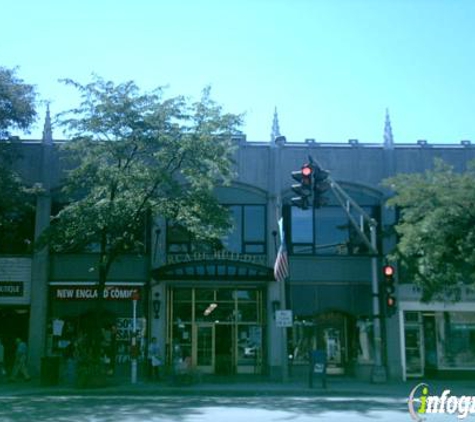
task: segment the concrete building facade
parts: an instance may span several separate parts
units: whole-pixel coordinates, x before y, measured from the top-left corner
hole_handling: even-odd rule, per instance
[[[412,144],[394,144],[388,116],[383,143],[363,144],[351,139],[347,144],[325,144],[309,139],[304,142],[289,142],[279,134],[278,120],[275,115],[271,142],[248,142],[244,136],[236,138],[236,178],[230,186],[216,188],[216,196],[228,207],[235,222],[234,230],[223,240],[224,249],[217,252],[196,252],[183,229],[156,216],[150,230],[148,248],[141,256],[123,256],[113,265],[106,289],[107,330],[114,326],[117,343],[114,357],[117,365],[127,371],[130,364],[130,344],[132,327],[135,322],[144,356],[146,340],[157,336],[164,362],[171,366],[181,359],[205,374],[262,374],[276,379],[286,375],[285,364],[292,376],[307,376],[311,351],[320,350],[326,352],[328,373],[350,375],[369,380],[377,362],[377,348],[381,346],[381,361],[389,377],[401,379],[434,375],[471,373],[475,368],[475,294],[468,289],[461,292],[461,302],[421,304],[420,294],[410,281],[397,274],[397,312],[391,318],[374,314],[374,282],[381,283],[384,258],[394,245],[394,237],[387,234],[396,221],[395,211],[384,206],[389,193],[380,183],[386,178],[399,173],[420,172],[432,167],[434,158],[439,157],[462,172],[475,157],[475,148],[467,140],[458,145],[433,145],[423,141]],[[96,291],[95,253],[52,254],[45,250],[12,255],[3,249],[0,258],[0,336],[8,349],[16,336],[28,338],[31,371],[39,373],[44,356],[62,355],[81,328],[86,326]],[[377,223],[377,257],[373,255],[359,238],[339,200],[329,191],[326,205],[316,209],[302,210],[291,205],[291,174],[309,160],[308,156],[315,158],[355,203]],[[23,155],[17,167],[28,184],[41,184],[43,189],[36,202],[35,237],[48,225],[63,172],[59,158],[59,143],[53,140],[48,116],[43,139],[38,141],[19,141]],[[283,219],[290,270],[286,286],[274,280],[273,268],[280,243],[278,221],[281,215]],[[293,312],[288,328],[279,327],[287,313],[275,312],[284,308]],[[380,330],[381,341],[374,340]]]

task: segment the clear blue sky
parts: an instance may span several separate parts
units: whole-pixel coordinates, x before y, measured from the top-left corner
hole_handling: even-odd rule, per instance
[[[246,112],[245,132],[249,140],[269,141],[274,105],[278,108],[281,132],[290,141],[301,141],[310,137],[322,142],[347,142],[350,137],[365,142],[382,142],[385,111],[389,107],[395,142],[414,143],[421,138],[433,143],[458,143],[463,139],[475,139],[475,0],[142,0],[128,1],[106,0],[83,0],[75,2],[61,0],[25,1],[5,1],[0,28],[0,65],[8,67],[19,66],[19,76],[36,86],[43,100],[50,100],[53,114],[75,106],[77,98],[74,90],[59,83],[58,79],[68,77],[83,83],[89,82],[92,72],[117,83],[133,79],[143,89],[169,84],[169,95],[182,94],[196,98],[205,85],[211,85],[214,98],[229,112]],[[41,137],[41,124],[31,132],[30,137]],[[45,109],[39,108],[41,120]]]

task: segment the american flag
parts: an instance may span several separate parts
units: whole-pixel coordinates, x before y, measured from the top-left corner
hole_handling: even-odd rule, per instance
[[[286,245],[283,228],[283,221],[281,217],[278,223],[281,242],[276,259],[274,267],[274,274],[276,281],[281,282],[285,281],[285,280],[289,275],[289,266],[287,250]]]

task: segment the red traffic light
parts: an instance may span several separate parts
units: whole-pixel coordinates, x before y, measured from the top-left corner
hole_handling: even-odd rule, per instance
[[[390,296],[388,296],[387,299],[387,306],[390,308],[394,308],[396,305],[396,299],[394,297]]]
[[[383,268],[383,274],[387,277],[392,277],[394,275],[395,271],[393,266],[389,265],[385,265]]]
[[[311,175],[313,171],[312,167],[309,165],[307,164],[303,166],[301,170],[302,176],[307,177],[311,176]]]

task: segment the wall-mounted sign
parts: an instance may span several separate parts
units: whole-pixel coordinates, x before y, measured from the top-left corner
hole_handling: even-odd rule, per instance
[[[97,286],[53,286],[53,298],[59,300],[92,300],[98,298],[98,290]],[[136,297],[138,298],[140,294],[140,289],[135,286],[105,286],[103,298],[109,300],[131,300]]]
[[[293,323],[293,319],[292,312],[291,310],[276,310],[275,314],[276,326],[279,327],[292,327]]]
[[[24,293],[24,283],[22,282],[12,282],[0,281],[0,296],[3,297],[22,297]]]

